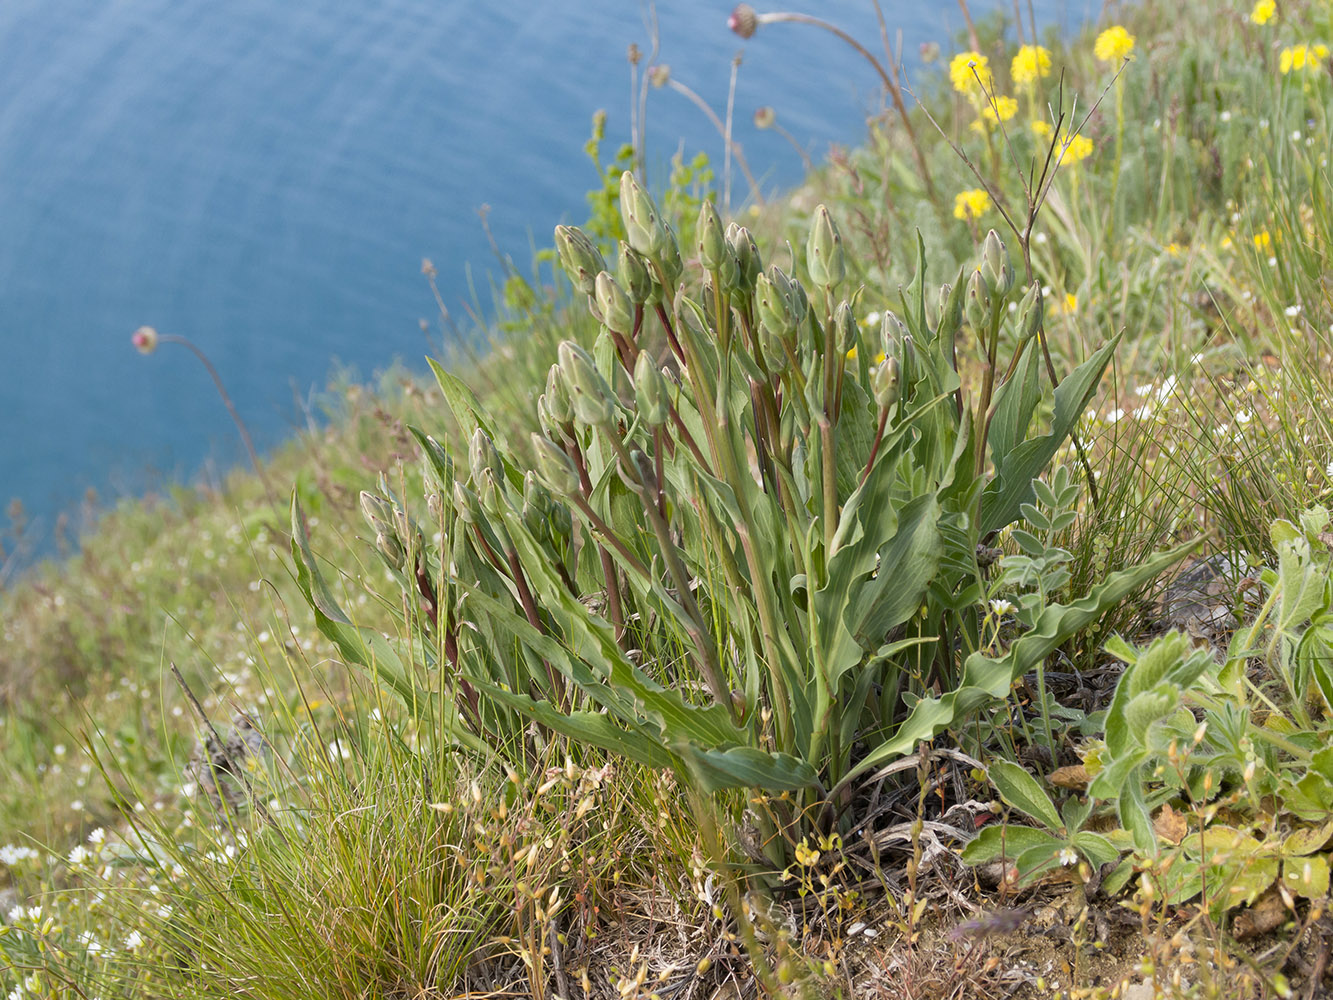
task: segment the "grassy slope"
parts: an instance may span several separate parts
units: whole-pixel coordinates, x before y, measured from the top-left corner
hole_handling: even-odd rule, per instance
[[[564,772],[553,750],[550,785],[518,775],[505,782],[435,760],[431,797],[459,804],[445,826],[421,807],[421,789],[403,778],[412,741],[377,740],[366,718],[375,694],[330,657],[289,577],[284,511],[266,510],[258,482],[238,471],[221,492],[123,504],[100,520],[76,558],[42,568],[0,598],[5,640],[0,682],[0,843],[50,843],[62,852],[95,827],[117,828],[119,810],[140,804],[164,838],[191,824],[177,796],[198,723],[167,667],[175,663],[218,725],[241,706],[276,720],[291,773],[277,778],[283,799],[355,814],[365,787],[378,787],[399,839],[384,839],[385,821],[349,829],[307,859],[266,842],[267,872],[287,872],[286,902],[303,917],[262,935],[254,913],[202,916],[246,944],[209,960],[262,983],[251,996],[285,996],[296,990],[289,965],[302,948],[319,951],[318,994],[447,980],[457,969],[413,937],[440,912],[413,910],[396,890],[421,872],[420,837],[470,845],[442,883],[421,884],[405,897],[433,900],[467,936],[448,955],[508,936],[495,950],[521,956],[550,888],[581,893],[581,905],[695,921],[681,940],[708,937],[706,850],[680,791],[631,768],[605,775]],[[1085,128],[1097,152],[1054,186],[1034,249],[1034,266],[1050,288],[1052,352],[1067,367],[1121,328],[1129,331],[1116,374],[1084,428],[1108,500],[1071,537],[1089,579],[1170,536],[1206,530],[1218,545],[1262,549],[1266,522],[1328,496],[1327,340],[1333,309],[1320,283],[1332,242],[1328,214],[1314,209],[1328,184],[1327,74],[1280,77],[1278,49],[1328,31],[1323,7],[1289,4],[1276,24],[1249,25],[1236,5],[1137,10],[1127,19],[1139,42],[1118,94],[1111,88]],[[903,174],[902,133],[881,127],[753,224],[763,245],[803,241],[807,211],[822,200],[843,220],[867,289],[862,311],[890,307],[910,265],[913,228],[929,232],[932,273],[942,281],[970,256],[977,232],[1001,222],[993,211],[975,225],[954,220],[952,195],[978,183],[948,144],[918,120],[941,203],[931,204]],[[332,425],[273,456],[270,478],[297,484],[321,553],[334,557],[338,574],[375,592],[383,577],[355,506],[382,468],[410,495],[415,449],[404,424],[449,433],[436,391],[394,379],[373,390],[341,388]],[[570,315],[537,297],[495,357],[466,366],[467,377],[516,430],[532,422],[532,402]],[[930,102],[936,118],[1013,205],[1020,186],[1004,140],[971,132],[972,108],[954,96]],[[120,907],[86,909],[74,893],[45,903],[67,925],[120,943],[139,926],[172,956],[190,937]],[[1112,75],[1085,40],[1057,55],[1082,118]],[[7,876],[26,900],[47,887],[80,884],[64,866],[23,862]],[[121,980],[144,992],[164,954],[122,946]],[[96,729],[110,751],[113,793],[79,745]],[[1040,151],[1025,124],[1034,102],[1009,123],[1019,162]],[[625,944],[617,968],[632,977],[628,931],[607,915],[604,934]],[[369,600],[360,612],[391,629],[397,608]],[[169,878],[161,882],[182,911],[198,901]],[[337,917],[339,893],[364,920]],[[327,773],[310,760],[309,745],[326,750]],[[992,63],[1003,81],[1008,57],[992,46]],[[1118,130],[1124,129],[1119,181],[1114,180]],[[608,825],[589,825],[587,800]],[[532,847],[542,863],[518,864]],[[350,745],[351,775],[339,763]]]

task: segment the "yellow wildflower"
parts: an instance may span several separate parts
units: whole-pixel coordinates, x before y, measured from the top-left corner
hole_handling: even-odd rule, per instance
[[[1051,136],[1053,130],[1051,124],[1043,120],[1040,119],[1031,121],[1031,129],[1035,135],[1044,138]]]
[[[955,55],[951,61],[949,71],[951,84],[957,92],[971,98],[981,96],[983,90],[990,91],[994,82],[987,57],[975,51],[967,51]]]
[[[1076,165],[1093,153],[1094,147],[1092,141],[1083,135],[1075,135],[1071,137],[1067,136],[1064,141],[1064,150],[1062,163],[1066,165]]]
[[[1281,51],[1279,67],[1282,75],[1301,70],[1318,71],[1323,61],[1328,58],[1329,50],[1326,45],[1320,44],[1311,45],[1302,44],[1285,48]]]
[[[1011,75],[1014,85],[1021,88],[1028,88],[1051,72],[1051,56],[1049,50],[1039,45],[1022,45],[1014,57],[1011,66]]]
[[[802,838],[795,850],[795,856],[798,863],[804,867],[812,867],[819,862],[820,852],[810,849],[806,838]]]
[[[955,218],[960,220],[977,219],[990,209],[992,203],[989,195],[986,190],[978,188],[964,191],[956,195],[953,213]]]
[[[1271,247],[1272,237],[1267,229],[1253,235],[1253,243],[1256,249],[1262,250],[1266,250]]]
[[[1012,97],[998,96],[988,102],[982,113],[986,121],[993,125],[1010,120],[1016,113],[1018,109],[1018,102]]]
[[[1265,24],[1276,16],[1277,11],[1275,0],[1257,0],[1250,14],[1250,21],[1255,24],[1260,25]]]
[[[1064,297],[1065,303],[1065,308],[1068,313],[1075,313],[1078,308],[1078,300],[1076,294],[1070,293],[1066,293]]]
[[[1116,25],[1104,31],[1097,37],[1094,47],[1094,54],[1097,59],[1104,62],[1119,62],[1128,56],[1135,46],[1135,38],[1122,26]]]

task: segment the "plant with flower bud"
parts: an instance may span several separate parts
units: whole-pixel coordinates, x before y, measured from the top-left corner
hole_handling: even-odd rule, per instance
[[[391,496],[365,506],[377,547],[418,607],[418,654],[450,677],[457,713],[436,721],[450,733],[508,748],[555,733],[686,775],[703,791],[742,787],[787,796],[771,800],[765,841],[772,861],[783,861],[811,823],[828,824],[853,801],[856,780],[1006,696],[1014,680],[1177,557],[1170,552],[1113,575],[1073,604],[1047,604],[999,657],[982,652],[979,633],[990,591],[977,546],[1014,521],[1094,390],[1114,345],[1109,343],[1055,387],[1047,424],[1035,422],[1044,392],[1031,343],[1042,303],[1036,290],[1018,289],[1003,246],[992,232],[973,277],[944,287],[929,310],[923,247],[918,245],[918,276],[874,335],[860,330],[851,262],[830,212],[816,209],[799,273],[766,267],[752,235],[704,203],[694,227],[688,266],[671,225],[633,175],[621,177],[619,202],[627,235],[614,266],[576,229],[557,231],[560,263],[603,327],[590,351],[566,341],[536,407],[542,431],[530,443],[536,469],[528,472],[465,384],[436,368],[443,394],[470,440],[467,468],[455,468],[435,441],[419,431],[438,546],[426,544]],[[297,511],[294,526],[298,571],[325,629],[351,661],[384,670],[384,652],[327,606]],[[957,339],[965,321],[986,353],[982,387],[965,386],[956,366]],[[1008,300],[1021,292],[1026,298],[1010,331]]]

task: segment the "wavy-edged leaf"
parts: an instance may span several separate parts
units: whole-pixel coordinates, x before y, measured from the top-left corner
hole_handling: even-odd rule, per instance
[[[1000,760],[991,763],[987,769],[988,776],[1006,804],[1043,824],[1052,832],[1059,832],[1063,825],[1055,805],[1036,779],[1023,768],[1013,762]]]
[[[996,475],[984,492],[978,531],[984,536],[1013,522],[1018,517],[1020,505],[1033,499],[1032,481],[1042,473],[1085,411],[1088,401],[1094,393],[1114,350],[1123,335],[1123,330],[1068,375],[1055,390],[1050,433],[1018,443],[1008,454],[995,457]]]
[[[734,746],[709,749],[693,744],[676,743],[673,747],[698,785],[708,793],[730,788],[754,788],[772,792],[793,791],[818,786],[818,775],[810,764],[790,754],[766,752],[750,746]]]
[[[1047,832],[1036,828],[1009,824],[992,824],[983,828],[981,832],[964,847],[960,855],[961,860],[967,865],[982,865],[1001,858],[1014,859],[1030,849],[1051,846],[1058,850],[1063,841]]]
[[[955,721],[982,706],[1004,698],[1015,680],[1027,673],[1066,640],[1171,566],[1197,545],[1194,541],[1148,558],[1140,565],[1113,573],[1081,599],[1069,605],[1049,605],[1036,620],[1033,628],[1015,641],[1003,658],[991,658],[978,651],[966,659],[960,686],[938,698],[921,699],[891,737],[872,750],[843,779],[838,787],[900,755],[911,752],[920,741],[929,740]]]

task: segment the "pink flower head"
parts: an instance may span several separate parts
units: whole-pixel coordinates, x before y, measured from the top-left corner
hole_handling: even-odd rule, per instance
[[[157,348],[159,337],[157,332],[152,326],[141,326],[132,334],[131,341],[134,347],[143,354],[150,354]]]
[[[753,36],[759,24],[758,16],[754,8],[747,4],[742,3],[736,6],[728,18],[728,28],[743,38],[747,39]]]

